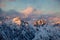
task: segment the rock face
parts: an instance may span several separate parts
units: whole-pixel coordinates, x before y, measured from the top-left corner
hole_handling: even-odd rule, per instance
[[[46,21],[42,19],[38,20],[34,22],[34,26],[42,26],[46,24]]]
[[[12,22],[18,25],[21,25],[21,19],[18,17],[16,17],[12,19]]]
[[[43,26],[46,25],[46,21],[42,19],[35,22],[36,23],[35,25],[37,25],[36,27],[34,25],[28,23],[31,23],[19,19],[19,17],[13,18],[13,21],[12,21],[13,23],[12,24],[10,20],[5,22],[5,23],[4,22],[0,25],[0,40],[60,40],[60,25],[58,25],[56,24],[57,26],[56,27],[54,25],[47,24],[47,26]],[[21,25],[20,22],[21,22]],[[17,23],[16,22],[17,21]],[[6,23],[6,22],[8,22]],[[17,19],[18,19],[18,20]],[[36,22],[37,22],[37,23]],[[16,23],[16,24],[15,24]],[[18,23],[18,24],[17,23]],[[16,24],[17,24],[17,25]],[[57,27],[58,26],[58,27]],[[36,30],[37,29],[37,30]]]
[[[8,26],[6,23],[4,23],[2,25],[0,25],[0,40],[32,40],[36,36],[34,35],[34,29],[31,29],[28,24],[28,22],[21,21],[22,24],[18,26],[18,25],[9,24]],[[17,27],[19,27],[17,28]],[[20,28],[18,29],[18,28]],[[3,35],[1,36],[1,35]],[[27,28],[28,27],[28,28]]]

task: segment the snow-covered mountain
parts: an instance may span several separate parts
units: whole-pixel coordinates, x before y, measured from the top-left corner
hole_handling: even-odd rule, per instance
[[[3,22],[1,26],[0,24],[0,39],[3,40],[60,40],[60,26],[59,25],[53,26],[55,25],[46,24],[43,26],[36,27],[29,23],[22,20],[21,21],[21,25],[17,25],[14,23],[12,23],[12,20],[8,20],[10,21],[6,21],[4,24]],[[26,26],[26,24],[27,24],[27,25]]]
[[[20,13],[14,10],[11,10],[7,12],[4,12],[4,11],[0,9],[0,16],[1,14],[0,19],[0,40],[60,40],[60,16],[55,16],[55,14],[50,15],[46,14],[48,15],[44,15],[40,14],[41,15],[36,14],[36,11],[38,10],[34,9],[31,13],[32,14],[29,14],[27,18],[25,18],[23,17],[23,13]],[[33,22],[35,22],[35,25],[38,25],[36,26],[35,27]],[[4,15],[4,16],[1,15],[5,14]],[[41,19],[42,19],[42,20],[41,21]],[[46,21],[45,22],[45,20],[46,20]],[[43,25],[43,26],[42,27],[42,25]]]

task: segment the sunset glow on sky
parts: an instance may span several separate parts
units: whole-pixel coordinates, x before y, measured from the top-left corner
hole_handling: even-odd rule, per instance
[[[0,0],[0,6],[3,10],[7,11],[12,9],[18,11],[19,12],[26,9],[26,8],[31,6],[31,7],[45,12],[46,13],[50,12],[51,13],[56,12],[60,12],[60,1],[58,0]],[[28,9],[28,11],[29,11],[29,10]]]

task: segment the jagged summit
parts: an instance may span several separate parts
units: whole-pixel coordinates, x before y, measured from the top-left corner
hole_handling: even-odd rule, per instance
[[[46,24],[46,20],[44,19],[39,19],[41,20],[34,21],[34,26],[44,26]]]
[[[12,19],[12,22],[18,24],[16,25],[21,25],[21,19],[18,17],[16,17]]]

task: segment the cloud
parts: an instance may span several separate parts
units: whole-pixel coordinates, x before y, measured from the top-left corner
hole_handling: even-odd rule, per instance
[[[5,7],[6,5],[2,3],[0,3],[0,7]]]
[[[27,17],[31,14],[37,14],[38,15],[43,13],[43,11],[34,9],[33,7],[27,7],[27,8],[21,11],[25,16],[26,17]]]
[[[22,11],[21,12],[27,17],[31,12],[32,14],[33,8],[32,7],[27,7],[27,8]]]
[[[7,2],[5,1],[13,2],[17,0],[15,0],[0,0],[0,2]]]
[[[17,0],[7,0],[11,2],[12,2]]]
[[[6,6],[6,2],[13,2],[17,0],[0,0],[0,8],[5,7]]]

